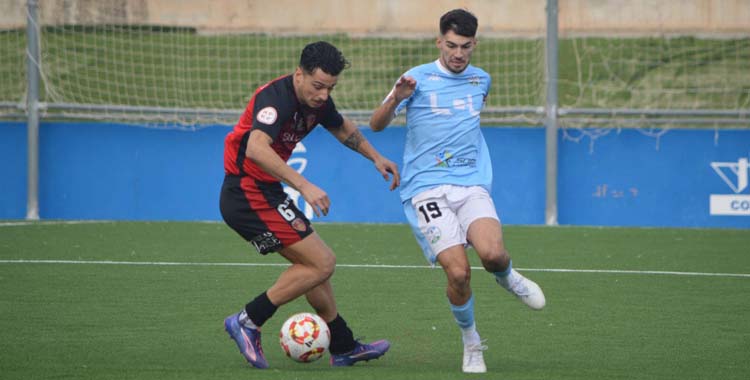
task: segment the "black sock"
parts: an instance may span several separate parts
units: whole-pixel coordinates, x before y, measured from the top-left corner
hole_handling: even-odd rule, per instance
[[[248,316],[256,326],[261,327],[275,312],[277,308],[270,300],[267,295],[267,292],[263,292],[252,301],[245,306],[245,310]]]
[[[331,333],[331,340],[329,350],[332,354],[341,354],[349,352],[354,349],[356,344],[354,340],[352,331],[348,327],[346,322],[338,313],[335,319],[327,323]]]

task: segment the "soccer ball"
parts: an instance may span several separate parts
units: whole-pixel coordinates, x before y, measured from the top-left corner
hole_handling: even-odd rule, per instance
[[[298,362],[306,363],[315,361],[319,359],[324,355],[330,344],[330,331],[326,323],[317,315],[310,313],[298,313],[287,319],[283,325],[280,332],[280,345],[287,356]]]

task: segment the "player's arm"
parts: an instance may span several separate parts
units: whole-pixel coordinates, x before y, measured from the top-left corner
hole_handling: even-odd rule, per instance
[[[397,165],[380,154],[364,136],[354,122],[345,117],[341,126],[333,128],[327,128],[341,143],[354,151],[359,153],[374,163],[376,170],[378,170],[386,181],[391,180],[390,175],[393,175],[390,190],[393,190],[400,185],[400,176]]]
[[[402,101],[412,95],[416,87],[416,80],[409,76],[401,76],[394,86],[394,87],[380,106],[374,111],[369,124],[371,129],[376,132],[384,130],[391,122],[395,115],[395,110]]]
[[[330,207],[330,199],[324,191],[310,182],[285,162],[281,158],[271,147],[273,140],[267,133],[259,129],[253,129],[249,136],[245,153],[246,157],[251,160],[266,172],[292,187],[300,193],[308,204],[312,206],[316,216],[327,215]]]

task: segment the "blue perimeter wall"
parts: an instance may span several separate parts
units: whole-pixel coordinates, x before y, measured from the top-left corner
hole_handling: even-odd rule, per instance
[[[741,190],[739,161],[750,156],[750,130],[671,130],[658,140],[633,129],[614,130],[592,142],[585,138],[578,143],[559,135],[558,222],[565,225],[707,227],[750,228],[750,185]],[[118,124],[71,122],[44,122],[40,127],[40,215],[42,219],[129,220],[219,220],[218,199],[223,176],[223,140],[230,126],[208,126],[194,131],[148,128]],[[317,128],[302,142],[305,150],[293,153],[291,164],[328,193],[333,203],[329,215],[313,221],[343,222],[406,223],[397,192],[388,192],[387,184],[367,160],[344,147],[322,128]],[[545,161],[544,130],[539,128],[492,127],[483,129],[492,153],[494,176],[493,198],[504,224],[545,224]],[[24,219],[26,211],[26,177],[27,151],[25,122],[2,122],[0,126],[0,219]],[[386,156],[400,164],[405,134],[405,128],[392,127],[380,133],[363,130],[366,137]],[[736,215],[710,215],[709,198],[716,194],[735,197]],[[724,167],[725,180],[711,166],[712,162]]]

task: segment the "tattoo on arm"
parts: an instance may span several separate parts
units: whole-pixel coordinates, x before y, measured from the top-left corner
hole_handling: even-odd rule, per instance
[[[357,129],[347,137],[343,142],[344,145],[358,153],[361,144],[364,140],[364,137],[360,131]]]

